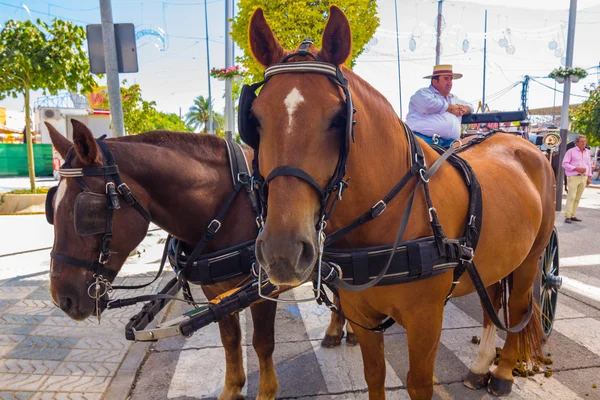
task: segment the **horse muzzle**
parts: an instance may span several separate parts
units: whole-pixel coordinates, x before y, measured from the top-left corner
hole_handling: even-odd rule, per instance
[[[309,236],[298,233],[292,233],[288,235],[272,234],[265,228],[257,238],[256,247],[256,257],[259,264],[264,270],[273,284],[296,286],[308,280],[313,270],[314,265],[316,261],[317,251],[316,241]],[[316,233],[312,237],[316,237]]]

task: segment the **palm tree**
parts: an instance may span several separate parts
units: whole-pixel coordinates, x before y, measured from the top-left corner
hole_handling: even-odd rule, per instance
[[[186,115],[186,124],[193,128],[195,130],[202,125],[204,133],[208,132],[209,128],[209,104],[212,105],[212,101],[202,96],[198,96],[198,97],[194,99],[194,105],[188,109],[190,110]]]

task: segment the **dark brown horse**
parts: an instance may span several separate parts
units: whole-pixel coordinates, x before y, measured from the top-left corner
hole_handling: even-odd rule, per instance
[[[233,188],[225,142],[219,137],[157,131],[134,136],[105,140],[113,153],[121,176],[139,202],[150,214],[154,222],[169,233],[187,243],[194,244],[203,236],[204,230],[230,194]],[[76,197],[82,190],[73,179],[61,178],[53,204],[55,237],[53,251],[70,257],[88,260],[97,257],[102,235],[81,237],[74,228],[74,206]],[[54,303],[75,320],[86,319],[95,312],[95,303],[86,291],[94,280],[91,272],[62,261],[52,260],[50,270],[50,290]],[[274,399],[278,388],[278,382],[273,363],[275,304],[264,302],[251,307],[254,328],[253,345],[259,358],[260,368],[259,399]],[[113,239],[110,247],[111,255],[106,267],[118,273],[131,251],[140,243],[147,233],[148,223],[135,209],[122,202],[121,208],[115,211],[113,222]],[[241,333],[238,315],[222,319],[219,326],[226,357],[226,371],[224,387],[219,399],[239,399],[246,379],[242,361]],[[238,195],[219,232],[206,248],[207,252],[217,251],[254,238],[257,232],[252,209],[246,196]],[[75,156],[71,164],[73,168],[103,166],[102,156],[95,140],[86,126],[73,119],[73,144],[48,124],[53,146],[65,158],[70,148],[74,147]],[[202,288],[209,300],[234,287],[243,277]],[[105,177],[92,176],[82,178],[93,192],[105,194]]]
[[[498,134],[461,154],[472,166],[482,187],[483,199],[483,223],[475,258],[478,271],[485,285],[496,291],[498,281],[511,274],[514,282],[508,303],[510,326],[515,326],[527,313],[540,256],[549,241],[554,222],[554,176],[549,164],[535,147],[523,140],[504,134]],[[322,73],[289,73],[271,76],[252,105],[251,117],[256,124],[260,142],[258,161],[262,175],[266,177],[278,167],[287,166],[303,170],[324,189],[334,173],[347,123],[346,98],[339,86]],[[355,143],[351,145],[347,167],[350,185],[330,218],[326,233],[349,224],[382,199],[409,169],[409,147],[404,127],[387,100],[364,80],[342,65],[351,54],[351,33],[349,23],[341,10],[332,6],[319,50],[312,45],[307,49],[314,57],[297,55],[285,62],[320,60],[340,68],[347,79],[356,113]],[[406,327],[411,367],[405,384],[412,399],[432,398],[434,363],[441,335],[444,304],[453,280],[452,271],[447,272],[426,279],[400,285],[378,286],[359,292],[339,291],[343,308],[347,317],[366,327],[375,327],[388,315]],[[321,204],[315,186],[290,175],[274,177],[268,184],[267,221],[256,242],[257,258],[273,283],[295,285],[310,277],[318,252],[317,225]],[[467,188],[459,172],[445,162],[430,181],[431,195],[446,235],[450,238],[460,238],[465,230],[469,201]],[[542,337],[539,310],[521,333],[509,333],[498,365],[487,389],[496,394],[508,394],[513,381],[512,370],[519,357],[540,355]],[[418,182],[414,178],[388,205],[384,214],[344,237],[348,247],[359,248],[393,243],[410,192]],[[385,371],[383,334],[355,327],[363,358],[370,399],[383,399]],[[258,9],[251,18],[249,29],[250,48],[256,60],[266,67],[279,63],[290,52],[283,49],[265,20],[262,10]],[[487,383],[486,375],[494,356],[495,329],[485,315],[484,332],[478,358],[472,367],[467,385],[476,386]],[[424,191],[417,192],[403,240],[432,236]],[[463,275],[453,296],[462,296],[475,291],[471,279]],[[420,140],[428,166],[440,156]]]

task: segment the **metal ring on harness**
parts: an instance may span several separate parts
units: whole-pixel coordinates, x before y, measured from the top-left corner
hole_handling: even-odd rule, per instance
[[[457,139],[453,141],[450,145],[452,147],[456,149],[457,149],[463,146],[463,144],[461,140]],[[454,146],[456,142],[457,146]]]
[[[437,215],[437,209],[436,211],[435,207],[431,207],[431,209],[430,207],[428,211],[429,213],[429,218],[430,222],[433,222],[433,213],[436,213]]]
[[[419,171],[420,176],[422,180],[424,183],[428,183],[429,181],[429,179],[425,179],[424,175],[427,171],[425,169],[421,168]]]

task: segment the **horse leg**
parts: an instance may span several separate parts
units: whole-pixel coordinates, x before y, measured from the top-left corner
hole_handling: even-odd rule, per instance
[[[384,353],[384,337],[382,332],[371,331],[352,325],[360,346],[363,362],[365,379],[368,387],[369,400],[385,400],[385,385],[386,365]],[[376,326],[380,323],[374,320],[361,321],[362,326]]]
[[[541,325],[541,313],[538,305],[534,301],[534,311],[529,322],[523,330],[517,333],[508,333],[506,341],[501,354],[498,366],[494,371],[488,386],[488,392],[498,396],[510,394],[514,378],[512,372],[518,360],[522,362],[536,362],[538,358],[542,356],[542,346],[544,335]],[[539,253],[534,256],[530,255],[513,273],[513,284],[508,302],[509,320],[512,327],[518,324],[526,314],[533,294],[533,286],[538,270]]]
[[[326,330],[325,336],[322,341],[321,346],[325,348],[331,348],[340,345],[343,335],[343,327],[345,322],[345,318],[337,313],[331,311],[331,317],[330,322]],[[335,306],[340,310],[340,301],[338,296],[333,295],[333,301]]]
[[[351,324],[347,322],[346,327],[347,328],[346,345],[349,346],[353,347],[357,345],[358,345],[358,341]]]
[[[432,302],[417,309],[412,309],[408,312],[401,313],[403,318],[401,320],[404,322],[407,333],[409,356],[409,364],[410,368],[407,377],[406,384],[409,395],[412,400],[422,400],[431,399],[433,395],[433,387],[434,365],[440,340],[442,329],[444,302],[442,300],[438,302]],[[396,320],[400,320],[400,315],[393,316]]]
[[[218,323],[220,332],[221,339],[225,352],[226,365],[225,382],[224,387],[218,398],[220,400],[236,400],[245,398],[242,394],[242,389],[246,380],[243,364],[243,360],[241,342],[241,331],[239,321],[239,316],[236,314],[225,318]]]
[[[277,303],[269,301],[265,301],[254,305],[251,308],[254,329],[253,340],[253,345],[259,360],[260,375],[257,399],[264,400],[270,400],[274,399],[278,389],[278,379],[275,370],[272,355],[275,347],[274,330]]]
[[[471,365],[468,376],[463,380],[464,385],[472,389],[479,389],[487,386],[491,375],[489,368],[493,361],[496,355],[495,346],[497,333],[497,329],[492,322],[484,308],[483,315],[484,321],[483,326],[483,330],[478,350],[477,358]],[[501,295],[502,285],[498,282],[487,288],[488,293],[497,314],[501,306]]]

